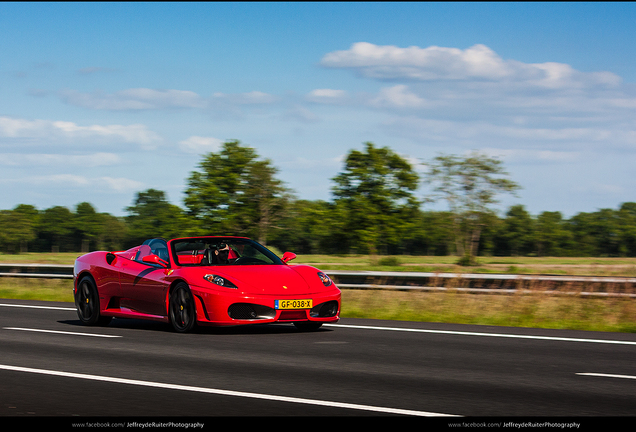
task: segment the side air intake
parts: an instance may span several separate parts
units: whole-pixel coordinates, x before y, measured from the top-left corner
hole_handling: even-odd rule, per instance
[[[228,311],[230,318],[239,320],[248,320],[271,319],[275,317],[276,313],[275,309],[256,304],[242,303],[236,303],[229,306]]]

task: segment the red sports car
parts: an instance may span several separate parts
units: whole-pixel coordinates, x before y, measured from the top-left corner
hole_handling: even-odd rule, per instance
[[[292,323],[300,330],[316,330],[324,323],[339,321],[341,292],[327,275],[315,268],[307,265],[287,265],[296,255],[287,251],[281,259],[259,243],[244,237],[193,237],[175,239],[167,241],[159,238],[147,240],[141,245],[122,252],[92,252],[77,258],[74,268],[74,295],[78,316],[83,323],[89,325],[107,325],[113,317],[147,319],[171,323],[177,332],[189,332],[197,325],[236,325],[262,323]]]

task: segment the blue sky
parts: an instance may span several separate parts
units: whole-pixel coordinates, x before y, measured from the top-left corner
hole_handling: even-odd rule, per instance
[[[206,152],[217,150],[222,142],[233,138],[253,147],[279,169],[279,176],[300,198],[330,200],[331,179],[343,169],[343,157],[352,149],[361,149],[366,141],[391,148],[417,165],[442,153],[459,155],[476,150],[502,159],[513,180],[523,186],[517,197],[503,197],[501,209],[521,203],[533,214],[560,210],[567,218],[579,212],[618,207],[622,202],[635,201],[636,119],[636,3],[156,3],[0,3],[0,210],[27,203],[43,209],[59,204],[70,208],[86,200],[100,211],[122,216],[137,192],[150,188],[164,190],[172,202],[181,206],[186,180]]]

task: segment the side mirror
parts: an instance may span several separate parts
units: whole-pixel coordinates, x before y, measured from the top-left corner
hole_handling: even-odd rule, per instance
[[[290,252],[286,252],[283,254],[282,261],[286,263],[296,258],[298,256],[294,253]]]
[[[168,262],[158,257],[157,255],[152,254],[146,256],[142,258],[142,261],[146,263],[155,264],[159,265],[165,268],[169,266]]]

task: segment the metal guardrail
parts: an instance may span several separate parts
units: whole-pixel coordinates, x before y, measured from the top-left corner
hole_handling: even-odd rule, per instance
[[[603,296],[636,297],[636,278],[623,277],[573,276],[545,275],[492,274],[451,273],[357,271],[327,270],[326,272],[342,289],[376,289],[399,290],[442,291],[454,290],[459,292],[482,293],[543,292],[549,293]],[[68,279],[73,278],[73,265],[33,264],[0,264],[0,277]]]
[[[400,272],[358,271],[347,271],[333,270],[324,272],[330,275],[336,276],[353,277],[389,277],[412,278],[431,278],[454,279],[477,280],[527,281],[577,282],[600,283],[636,283],[636,278],[628,277],[583,276],[536,275],[512,274],[464,273]]]
[[[632,297],[636,299],[636,278],[624,277],[576,276],[542,275],[495,274],[406,272],[352,271],[325,271],[336,283],[340,288],[359,289],[419,290],[424,291],[453,291],[473,293],[500,293],[537,292],[570,295]]]
[[[0,277],[40,278],[61,279],[73,279],[73,265],[36,264],[0,264]]]

